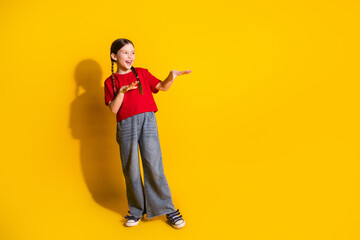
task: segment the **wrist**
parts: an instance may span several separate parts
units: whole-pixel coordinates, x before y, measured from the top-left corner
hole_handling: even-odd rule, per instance
[[[174,70],[172,70],[169,75],[170,79],[170,81],[174,81],[176,77],[175,72],[174,74]]]
[[[125,90],[122,86],[122,88],[120,88],[118,93],[120,94],[124,94],[126,91],[126,87]]]

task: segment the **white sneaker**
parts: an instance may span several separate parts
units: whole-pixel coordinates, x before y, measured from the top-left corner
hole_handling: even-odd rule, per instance
[[[185,226],[185,222],[182,218],[182,214],[181,216],[179,210],[178,208],[177,211],[167,214],[166,215],[167,218],[171,223],[174,228],[181,228]],[[180,216],[178,216],[179,214]]]
[[[128,219],[126,223],[125,222],[125,226],[128,226],[129,227],[138,225],[139,221],[140,221],[141,217],[137,217],[130,215],[125,216],[126,219]],[[127,212],[130,214],[130,211]]]

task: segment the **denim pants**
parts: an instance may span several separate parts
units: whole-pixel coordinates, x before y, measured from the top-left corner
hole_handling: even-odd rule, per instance
[[[119,145],[123,172],[125,178],[127,199],[131,215],[139,217],[146,212],[148,218],[167,214],[175,211],[169,186],[164,173],[157,124],[154,112],[144,112],[117,122],[117,131],[116,138]],[[139,155],[138,147],[139,147],[142,161],[144,181],[143,185],[140,172]]]

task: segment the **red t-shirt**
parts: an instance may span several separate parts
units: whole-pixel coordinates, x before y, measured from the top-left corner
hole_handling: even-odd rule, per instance
[[[154,99],[152,93],[156,93],[160,91],[155,88],[161,80],[153,76],[147,69],[143,68],[135,67],[135,69],[142,84],[143,91],[143,95],[141,95],[138,88],[125,93],[122,104],[116,116],[117,121],[120,121],[137,114],[147,112],[157,112],[158,110]],[[125,74],[120,74],[114,73],[115,83],[115,88],[117,92],[122,86],[131,84],[133,82],[138,81],[132,71]],[[105,98],[105,103],[108,107],[108,103],[114,99],[113,82],[110,75],[104,82]]]

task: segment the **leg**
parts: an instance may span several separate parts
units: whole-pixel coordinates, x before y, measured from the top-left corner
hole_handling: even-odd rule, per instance
[[[137,119],[136,114],[135,116],[128,118],[118,122],[117,127],[117,141],[119,145],[123,172],[125,178],[127,199],[130,211],[133,216],[140,217],[145,209],[143,184],[142,183],[140,171],[138,151]]]
[[[152,112],[146,112],[144,115],[144,120],[142,125],[142,129],[139,140],[140,151],[142,159],[144,174],[144,181],[145,195],[147,207],[147,217],[150,218],[166,214],[175,211],[169,186],[166,178],[164,172],[158,132],[155,114]]]

